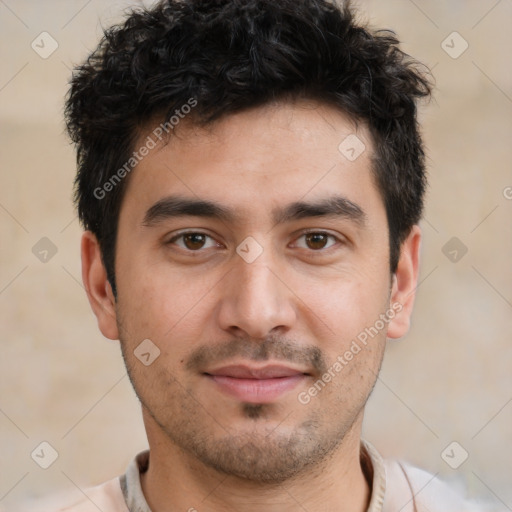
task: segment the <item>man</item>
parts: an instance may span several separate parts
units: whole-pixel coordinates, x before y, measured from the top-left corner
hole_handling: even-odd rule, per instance
[[[133,11],[124,24],[107,30],[98,48],[74,74],[66,108],[68,130],[77,147],[76,203],[85,230],[82,240],[82,278],[101,332],[109,339],[119,339],[130,379],[140,400],[150,450],[138,455],[125,474],[89,491],[88,496],[65,511],[271,511],[463,511],[476,509],[427,473],[400,462],[383,460],[373,447],[360,439],[364,407],[375,383],[388,339],[400,338],[407,332],[417,284],[421,233],[419,227],[425,186],[424,153],[416,119],[416,101],[430,94],[429,80],[401,50],[391,33],[373,33],[355,23],[352,12],[323,0],[167,0],[148,10]]]

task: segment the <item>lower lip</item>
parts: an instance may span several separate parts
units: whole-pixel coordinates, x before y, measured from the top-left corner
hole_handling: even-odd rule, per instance
[[[246,379],[212,375],[207,376],[214,381],[223,392],[243,402],[260,404],[265,403],[270,403],[276,400],[284,394],[297,386],[306,376],[301,373],[296,375],[278,378],[260,379]]]

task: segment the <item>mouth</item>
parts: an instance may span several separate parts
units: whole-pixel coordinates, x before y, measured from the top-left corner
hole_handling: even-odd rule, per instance
[[[261,404],[274,402],[282,396],[296,387],[311,375],[301,370],[281,365],[269,365],[262,367],[243,365],[231,365],[208,371],[203,374],[212,381],[219,391],[243,402]]]

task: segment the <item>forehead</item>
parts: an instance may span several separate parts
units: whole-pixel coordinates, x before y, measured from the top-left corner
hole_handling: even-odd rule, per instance
[[[238,218],[255,219],[254,215],[274,213],[277,206],[304,198],[317,200],[333,194],[348,194],[353,202],[382,202],[376,189],[371,170],[372,143],[367,130],[363,123],[357,126],[347,115],[335,108],[320,103],[304,101],[267,105],[227,116],[207,126],[196,125],[185,118],[174,129],[166,143],[160,142],[138,164],[129,179],[122,209],[135,202],[148,208],[166,196],[178,195],[211,200],[229,205],[239,213]],[[142,145],[155,128],[149,123],[135,147]]]

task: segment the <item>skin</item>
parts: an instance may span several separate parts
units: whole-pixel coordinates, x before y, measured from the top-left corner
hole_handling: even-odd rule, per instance
[[[388,232],[385,208],[371,172],[372,142],[364,125],[356,126],[342,113],[329,106],[303,101],[268,105],[226,117],[204,129],[183,121],[170,141],[152,150],[131,174],[120,212],[115,268],[118,296],[115,300],[104,269],[97,240],[91,232],[85,232],[82,239],[83,280],[101,332],[109,339],[120,339],[130,377],[141,402],[151,452],[149,470],[142,477],[143,491],[152,510],[255,511],[363,511],[369,506],[370,490],[360,465],[359,452],[364,406],[378,376],[387,338],[399,338],[408,331],[417,280],[421,231],[415,225],[403,244],[397,271],[390,275]],[[303,374],[296,386],[267,403],[248,403],[225,393],[205,372],[230,363],[262,367],[273,362],[290,366]],[[319,392],[305,405],[298,400],[347,349],[360,333],[397,302],[403,309]],[[165,197],[174,196],[213,201],[233,210],[238,217],[230,220],[196,216],[160,217],[144,224],[149,209]],[[276,223],[272,211],[297,201],[315,202],[337,195],[358,206],[364,216],[313,216]],[[347,135],[356,133],[367,149],[352,163],[337,148]],[[134,356],[134,349],[147,338],[161,351],[159,357],[147,367]],[[235,250],[248,237],[253,237],[264,251],[249,264]],[[209,236],[176,239],[184,230]],[[305,236],[304,230],[317,232],[317,237]]]

